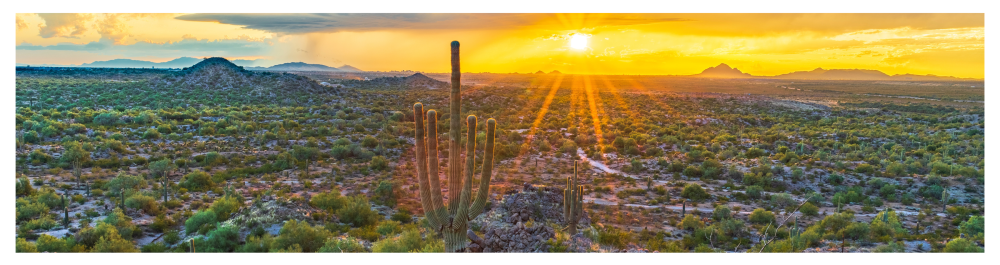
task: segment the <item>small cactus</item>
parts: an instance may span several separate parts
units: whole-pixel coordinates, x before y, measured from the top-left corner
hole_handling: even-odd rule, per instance
[[[941,198],[942,206],[942,210],[943,212],[946,211],[946,207],[949,199],[949,194],[946,188],[942,192]]]
[[[652,189],[653,183],[653,179],[650,177],[648,176],[645,178],[647,187],[647,191],[651,191]]]
[[[578,170],[578,162],[574,162],[574,175],[571,177],[567,177],[567,187],[564,191],[564,218],[566,221],[567,225],[564,229],[571,235],[575,235],[577,231],[576,227],[579,220],[582,215],[583,209],[582,197],[583,191],[583,186],[579,185],[577,180]]]
[[[68,204],[66,200],[66,196],[65,195],[61,195],[61,202],[64,209],[64,214],[63,225],[64,227],[68,227],[70,222],[69,221],[68,208]]]

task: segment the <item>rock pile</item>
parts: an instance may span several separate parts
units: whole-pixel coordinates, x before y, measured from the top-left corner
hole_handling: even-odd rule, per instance
[[[563,215],[562,201],[563,193],[561,189],[550,187],[536,187],[526,183],[524,187],[520,192],[505,195],[500,202],[494,202],[495,207],[472,222],[474,226],[480,226],[484,232],[484,237],[480,239],[472,233],[469,249],[474,252],[548,252],[548,241],[555,238],[556,231],[551,226],[563,226],[565,222]],[[585,210],[579,223],[582,227],[589,226],[590,222]]]

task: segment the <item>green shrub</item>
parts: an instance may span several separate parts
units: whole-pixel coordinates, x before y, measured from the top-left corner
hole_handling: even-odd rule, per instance
[[[388,169],[389,165],[388,166],[388,161],[385,157],[381,156],[374,156],[371,161],[370,164],[370,168],[373,170],[379,171],[383,170]]]
[[[729,207],[725,205],[717,205],[713,211],[712,215],[712,219],[717,221],[725,219],[730,218],[731,214],[731,211]]]
[[[93,248],[91,252],[113,252],[117,253],[122,252],[140,252],[133,244],[132,241],[122,238],[114,227],[108,227],[108,232],[103,236],[101,236]]]
[[[399,236],[388,238],[375,242],[372,246],[372,252],[379,253],[404,253],[419,250],[423,248],[424,243],[418,230],[414,229],[406,230]]]
[[[215,200],[213,204],[208,208],[216,214],[216,218],[220,221],[224,221],[228,219],[231,215],[239,210],[242,206],[243,202],[234,196],[223,196],[225,197]]]
[[[681,196],[695,201],[699,201],[710,198],[708,194],[700,185],[694,184],[687,184],[682,191]]]
[[[187,234],[192,234],[197,231],[203,226],[207,224],[213,224],[217,222],[217,216],[211,209],[199,212],[196,213],[185,221],[185,230]]]
[[[375,226],[364,226],[366,227],[352,228],[347,232],[349,236],[373,242],[378,240],[381,236],[377,231]]]
[[[271,249],[286,249],[296,244],[300,247],[302,252],[316,252],[323,246],[325,241],[330,235],[328,231],[322,227],[313,227],[304,221],[300,222],[293,220],[288,220],[281,229],[278,236],[274,240],[271,245]]]
[[[379,183],[378,187],[374,191],[374,196],[373,198],[375,202],[385,206],[394,207],[396,206],[395,185],[392,181],[384,180]]]
[[[410,213],[405,210],[401,210],[391,215],[390,220],[396,221],[404,224],[412,222],[412,217]]]
[[[775,215],[771,211],[767,211],[761,208],[756,208],[749,216],[749,222],[757,224],[765,224],[772,223],[772,226],[774,226],[775,219]]]
[[[705,226],[704,222],[703,222],[693,215],[691,214],[687,214],[682,220],[679,225],[681,228],[686,230],[693,231],[696,229],[701,228]]]
[[[983,248],[976,245],[973,241],[963,238],[957,238],[948,242],[943,250],[944,252],[963,253],[980,253],[985,252]]]
[[[269,233],[258,236],[256,235],[248,235],[245,244],[244,244],[237,248],[236,252],[249,253],[263,253],[270,252],[270,247],[274,239]]]
[[[803,215],[808,216],[817,216],[819,208],[811,203],[807,202],[801,206],[799,210]]]
[[[224,225],[208,233],[208,238],[205,242],[204,252],[233,252],[239,244],[240,240],[240,236],[239,229],[233,226]]]
[[[961,232],[966,235],[970,237],[984,237],[985,225],[984,216],[970,216],[968,220],[961,223],[959,227]]]
[[[168,248],[167,247],[163,242],[156,242],[148,244],[147,244],[141,247],[140,251],[144,253],[161,253],[166,252]]]
[[[380,217],[376,211],[372,209],[366,197],[358,195],[358,196],[348,198],[346,206],[340,209],[336,213],[342,222],[350,224],[354,227],[362,227],[376,224],[380,218]]]
[[[354,238],[349,236],[345,238],[331,238],[327,239],[323,247],[318,251],[321,252],[344,253],[360,253],[367,252],[363,245]]]
[[[31,242],[29,242],[23,238],[18,237],[16,240],[15,252],[18,253],[37,253],[38,251],[35,244]]]
[[[209,174],[205,172],[200,170],[195,171],[185,175],[182,179],[180,186],[185,188],[191,191],[205,191],[210,190],[214,188],[215,184]]]
[[[42,234],[36,241],[37,252],[48,252],[52,253],[57,252],[69,252],[71,245],[70,246],[68,240],[60,239],[46,234]]]
[[[30,201],[24,198],[17,198],[16,201],[16,222],[20,223],[26,221],[39,218],[41,215],[46,214],[50,211],[50,208],[44,204]]]
[[[155,214],[159,213],[159,204],[156,199],[150,196],[146,196],[141,194],[135,194],[125,199],[125,206],[132,209],[141,209],[147,213],[155,215]]]
[[[402,231],[402,227],[399,221],[384,221],[380,222],[376,228],[376,231],[380,234],[384,236],[397,234]]]
[[[339,189],[333,187],[329,192],[319,193],[313,196],[310,200],[310,204],[314,207],[333,213],[340,209],[347,203],[347,199],[341,196]]]

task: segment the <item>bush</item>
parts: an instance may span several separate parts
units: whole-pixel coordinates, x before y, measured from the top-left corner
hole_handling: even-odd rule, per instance
[[[233,196],[225,196],[225,197],[215,200],[209,209],[215,213],[219,222],[224,221],[228,219],[231,215],[239,210],[243,202],[237,198]]]
[[[985,252],[983,248],[976,245],[973,241],[962,238],[956,238],[947,243],[943,251],[945,252],[958,253],[978,253]]]
[[[215,185],[210,175],[200,170],[197,170],[184,176],[180,186],[185,188],[191,191],[204,191],[211,190]]]
[[[763,190],[760,186],[753,185],[751,186],[747,186],[746,189],[746,193],[749,198],[754,199],[758,199],[762,198]]]
[[[39,218],[41,215],[46,214],[50,211],[50,208],[44,204],[30,201],[24,198],[17,198],[16,201],[16,220],[18,223],[35,219]]]
[[[379,183],[378,187],[374,190],[374,194],[373,198],[375,202],[385,206],[394,207],[396,206],[396,198],[394,190],[395,185],[392,181],[384,180]]]
[[[310,204],[314,207],[333,213],[340,209],[347,203],[347,199],[340,195],[340,191],[336,188],[332,188],[329,192],[319,193],[314,196],[310,199]]]
[[[147,244],[141,247],[140,251],[144,253],[161,253],[166,252],[168,248],[167,247],[163,242],[157,242],[153,243]]]
[[[113,226],[108,228],[109,229],[105,236],[101,236],[93,248],[91,252],[139,252],[130,240],[125,239],[120,236],[117,230]]]
[[[305,221],[288,220],[281,229],[278,236],[274,240],[271,245],[271,249],[283,250],[296,245],[300,247],[302,252],[317,252],[324,244],[324,242],[330,235],[328,231],[322,227],[315,227],[311,226]]]
[[[60,239],[47,234],[43,234],[37,239],[36,243],[37,251],[40,252],[49,252],[53,253],[58,252],[69,252],[71,246],[68,243],[66,239]]]
[[[376,211],[372,209],[366,197],[358,195],[354,197],[348,198],[346,206],[337,211],[337,215],[342,222],[350,224],[354,227],[362,227],[376,224],[380,218],[380,217]]]
[[[405,210],[401,210],[391,215],[390,220],[396,221],[404,224],[412,222],[412,217],[410,213]]]
[[[681,228],[686,230],[693,231],[696,229],[702,228],[706,225],[691,214],[687,214],[682,220],[679,225]]]
[[[423,248],[424,243],[418,230],[414,229],[410,229],[395,237],[389,238],[375,242],[372,246],[372,252],[379,253],[404,253],[413,251],[417,251]]]
[[[152,197],[139,194],[135,194],[125,199],[125,206],[132,209],[141,209],[147,213],[155,215],[155,214],[159,213],[159,203],[157,203],[156,199]]]
[[[681,196],[695,201],[699,201],[710,198],[708,194],[700,185],[696,184],[687,184],[682,191]]]
[[[175,225],[176,223],[172,218],[167,217],[165,213],[161,213],[156,216],[154,220],[150,226],[154,231],[161,232],[165,231],[166,229]]]
[[[210,209],[209,210],[198,212],[196,213],[185,221],[185,230],[188,235],[192,234],[199,230],[203,226],[207,224],[213,224],[217,222],[217,217],[215,213]]]
[[[401,232],[402,228],[400,222],[396,221],[384,221],[380,222],[376,228],[376,231],[380,234],[384,236],[397,234]]]
[[[381,156],[377,156],[373,157],[370,163],[370,168],[377,171],[384,170],[388,168],[388,161],[385,157]]]
[[[247,239],[245,244],[237,248],[236,252],[249,253],[263,253],[270,252],[270,247],[273,242],[274,238],[269,234],[264,234],[259,236],[253,235],[248,235]]]
[[[819,208],[811,203],[810,202],[806,202],[806,203],[802,205],[800,209],[799,209],[802,214],[806,216],[817,216]]]
[[[227,225],[225,225],[208,233],[208,238],[205,242],[204,252],[232,252],[239,246],[240,238],[239,228]]]
[[[971,216],[967,221],[963,221],[960,225],[960,231],[964,234],[970,237],[980,237],[984,236],[985,227],[984,226],[984,216]]]
[[[715,207],[712,214],[712,218],[717,221],[725,219],[730,218],[731,214],[731,211],[729,207],[725,205],[720,205]]]
[[[20,237],[16,239],[16,247],[15,252],[18,253],[37,253],[38,251],[35,244],[24,239],[25,238],[20,238]]]
[[[356,239],[349,236],[345,238],[331,238],[327,239],[323,247],[318,251],[321,252],[344,253],[360,253],[367,252],[363,245]]]
[[[775,222],[775,215],[771,211],[767,211],[761,208],[756,208],[749,216],[749,222],[757,224],[766,224]]]

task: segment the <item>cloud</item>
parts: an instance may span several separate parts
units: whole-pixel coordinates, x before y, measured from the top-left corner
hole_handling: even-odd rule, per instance
[[[97,32],[105,39],[113,41],[114,44],[118,45],[125,44],[126,38],[131,36],[129,23],[135,20],[159,16],[167,17],[173,15],[169,14],[153,14],[131,13],[122,13],[118,14],[102,14],[102,16],[95,21]]]
[[[685,19],[657,14],[189,14],[175,17],[179,20],[213,22],[242,26],[246,28],[286,34],[297,34],[319,32],[360,31],[371,31],[391,29],[476,29],[481,30],[555,26],[570,29],[592,28],[601,26],[624,25],[636,25],[686,20]]]
[[[16,16],[16,30],[18,31],[23,30],[28,28],[28,24],[21,18],[19,14],[17,15]]]
[[[114,45],[113,41],[108,39],[100,39],[102,40],[83,44],[64,43],[46,46],[26,44],[17,45],[16,50],[50,50],[73,51],[86,51],[101,54],[113,54],[131,56],[146,56],[150,54],[155,54],[165,57],[169,55],[184,56],[200,56],[204,55],[223,56],[253,56],[261,54],[270,49],[273,43],[266,41],[250,41],[238,39],[201,40],[193,39],[185,39],[177,42],[157,43],[142,41],[129,45]]]
[[[71,13],[50,14],[44,13],[40,13],[37,15],[45,21],[45,25],[39,25],[39,35],[44,38],[61,37],[77,38],[85,33],[88,29],[87,23],[93,19],[93,15],[89,14]]]

